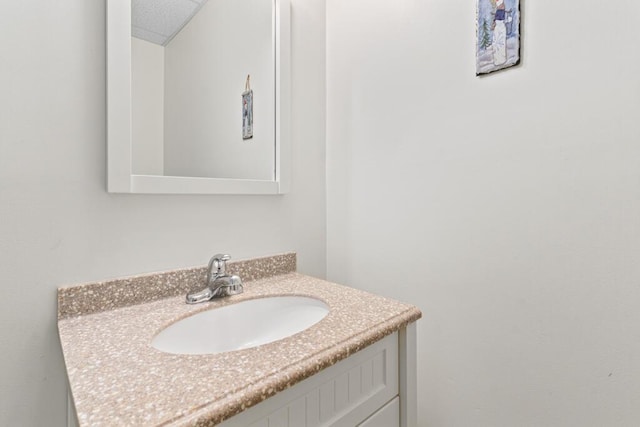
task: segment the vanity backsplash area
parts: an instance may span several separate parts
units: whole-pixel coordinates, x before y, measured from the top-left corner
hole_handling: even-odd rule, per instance
[[[141,425],[246,426],[415,426],[416,406],[415,322],[422,316],[420,310],[411,305],[297,273],[295,253],[231,262],[222,266],[223,273],[241,278],[242,285],[233,280],[233,292],[201,302],[186,304],[185,295],[202,292],[203,284],[213,283],[212,266],[221,267],[213,259],[209,266],[183,269],[58,288],[58,326],[77,423],[81,426]],[[154,342],[160,333],[187,322],[196,324],[177,333],[168,351]],[[213,343],[218,339],[223,345],[198,347],[198,342]],[[180,340],[186,336],[196,344],[185,344]]]

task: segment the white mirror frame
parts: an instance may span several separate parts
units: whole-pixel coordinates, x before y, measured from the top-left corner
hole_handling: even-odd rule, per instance
[[[276,114],[275,127],[275,179],[271,181],[262,180],[136,175],[132,170],[131,67],[131,0],[107,0],[107,153],[108,193],[186,194],[282,194],[289,191],[291,154],[290,147],[290,0],[273,0],[275,15],[274,33],[275,37]]]

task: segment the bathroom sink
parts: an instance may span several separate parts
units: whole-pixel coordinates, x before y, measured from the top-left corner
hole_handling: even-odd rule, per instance
[[[151,344],[155,348],[163,352],[175,354],[211,354],[250,348],[282,339],[307,329],[324,318],[329,312],[328,306],[321,301],[313,298],[296,296],[283,296],[248,300],[198,313],[183,319],[167,327],[154,337]]]

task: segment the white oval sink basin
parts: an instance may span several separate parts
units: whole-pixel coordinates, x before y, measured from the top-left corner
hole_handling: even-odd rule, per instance
[[[151,343],[154,348],[167,353],[180,354],[212,354],[249,348],[282,339],[309,328],[324,318],[329,312],[328,306],[321,301],[313,298],[295,296],[271,297],[248,300],[198,313],[172,324],[155,336]]]

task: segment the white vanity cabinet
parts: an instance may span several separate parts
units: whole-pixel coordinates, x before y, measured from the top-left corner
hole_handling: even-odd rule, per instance
[[[415,322],[365,348],[332,366],[222,423],[220,427],[315,427],[326,426],[357,427],[416,427],[416,373]]]

